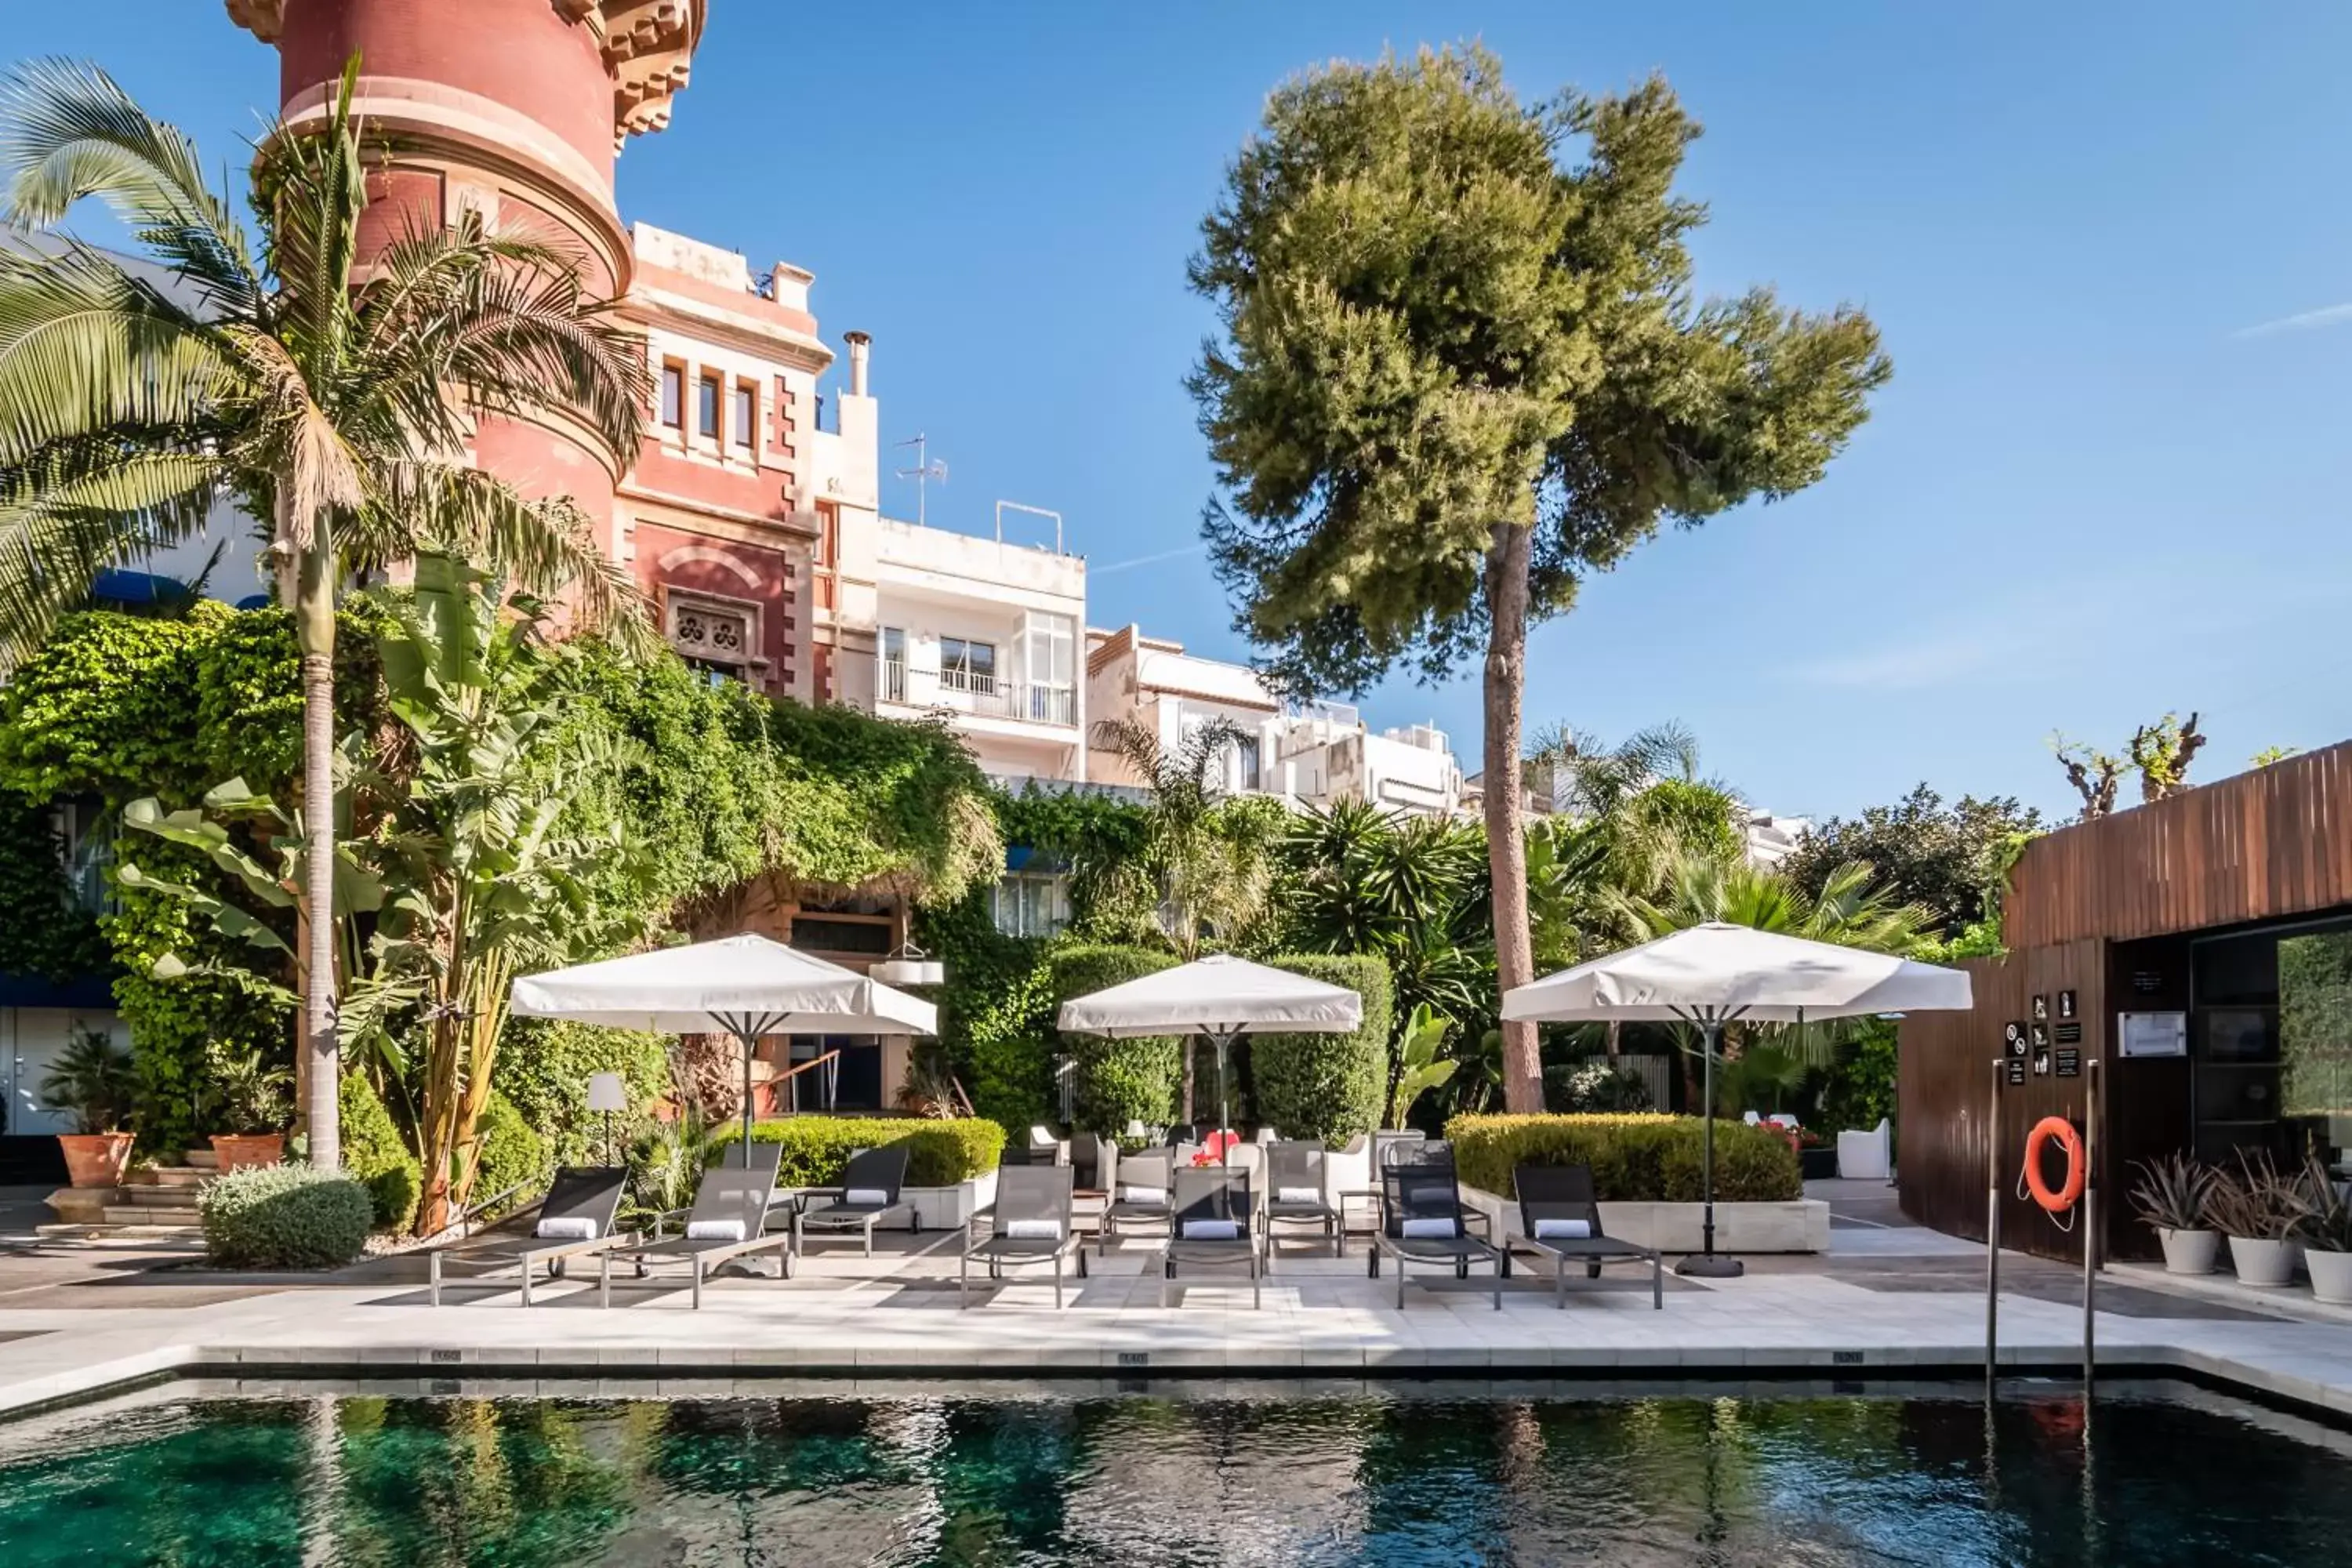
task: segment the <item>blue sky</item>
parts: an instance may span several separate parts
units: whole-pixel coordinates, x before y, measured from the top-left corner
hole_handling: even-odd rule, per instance
[[[2352,10],[2335,5],[1706,5],[805,6],[713,0],[713,26],[671,131],[633,142],[620,165],[624,214],[813,269],[825,332],[870,331],[887,440],[926,431],[952,479],[930,495],[933,523],[982,531],[999,497],[1060,510],[1093,569],[1093,616],[1245,658],[1195,533],[1212,479],[1181,381],[1211,318],[1182,283],[1197,226],[1270,86],[1311,62],[1476,36],[1499,53],[1523,93],[1613,87],[1662,68],[1707,127],[1685,179],[1715,216],[1696,242],[1702,288],[1727,293],[1769,279],[1796,304],[1860,303],[1878,320],[1897,370],[1868,424],[1816,490],[1657,541],[1533,638],[1528,716],[1611,736],[1671,718],[1698,732],[1708,768],[1781,813],[1847,813],[1928,780],[1947,793],[2013,793],[2053,809],[2071,803],[2044,741],[2053,728],[2118,748],[2135,722],[2172,708],[2204,711],[2209,778],[2274,742],[2314,748],[2352,733],[2347,399],[2352,378],[2352,94],[2341,89]],[[92,57],[229,163],[275,96],[275,57],[227,24],[215,0],[88,0],[14,18],[17,50]],[[1375,723],[1436,719],[1476,766],[1475,673],[1441,689],[1397,680],[1365,701]],[[885,506],[911,516],[912,486]]]

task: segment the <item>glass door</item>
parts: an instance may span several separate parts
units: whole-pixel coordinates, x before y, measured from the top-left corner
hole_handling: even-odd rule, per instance
[[[1062,725],[1076,725],[1075,680],[1076,639],[1072,622],[1066,617],[1031,613],[1026,616],[1024,656],[1025,700],[1022,714],[1033,721]]]

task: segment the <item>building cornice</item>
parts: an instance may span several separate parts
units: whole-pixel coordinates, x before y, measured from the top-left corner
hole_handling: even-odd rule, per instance
[[[831,365],[835,356],[820,337],[771,321],[766,321],[673,291],[639,284],[632,288],[623,304],[623,314],[646,326],[690,323],[694,333],[761,357],[780,359],[793,367],[817,374]]]

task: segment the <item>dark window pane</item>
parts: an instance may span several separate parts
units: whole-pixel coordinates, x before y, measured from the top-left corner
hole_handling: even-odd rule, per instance
[[[715,437],[718,433],[719,399],[719,382],[715,378],[706,377],[699,384],[698,428],[700,435]]]

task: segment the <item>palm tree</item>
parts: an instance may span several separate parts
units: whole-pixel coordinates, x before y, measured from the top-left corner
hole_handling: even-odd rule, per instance
[[[1096,745],[1118,754],[1143,777],[1151,797],[1141,869],[1151,880],[1150,894],[1156,900],[1155,923],[1182,961],[1192,961],[1213,942],[1230,943],[1264,914],[1272,880],[1272,846],[1257,834],[1242,832],[1224,815],[1223,765],[1245,737],[1233,722],[1217,718],[1191,730],[1174,748],[1162,746],[1155,731],[1130,718],[1099,722],[1094,730]],[[1195,1080],[1193,1052],[1184,1051],[1181,1087],[1183,1118],[1192,1119]]]
[[[273,129],[263,140],[251,179],[257,249],[181,132],[147,116],[103,71],[53,59],[23,64],[0,81],[0,216],[21,230],[51,229],[85,196],[109,206],[175,286],[68,237],[0,248],[0,661],[17,658],[86,595],[97,571],[197,532],[216,500],[233,495],[268,522],[279,596],[293,610],[304,689],[303,1052],[310,1159],[328,1169],[339,1163],[333,921],[314,916],[334,877],[332,680],[337,591],[353,574],[396,565],[427,543],[499,568],[541,593],[568,588],[583,619],[639,621],[629,585],[568,502],[531,503],[464,459],[478,416],[538,417],[584,430],[619,468],[635,451],[647,391],[643,346],[583,294],[572,257],[541,242],[491,233],[479,220],[400,235],[360,266],[367,144],[351,112],[355,59],[328,117],[315,127]]]

